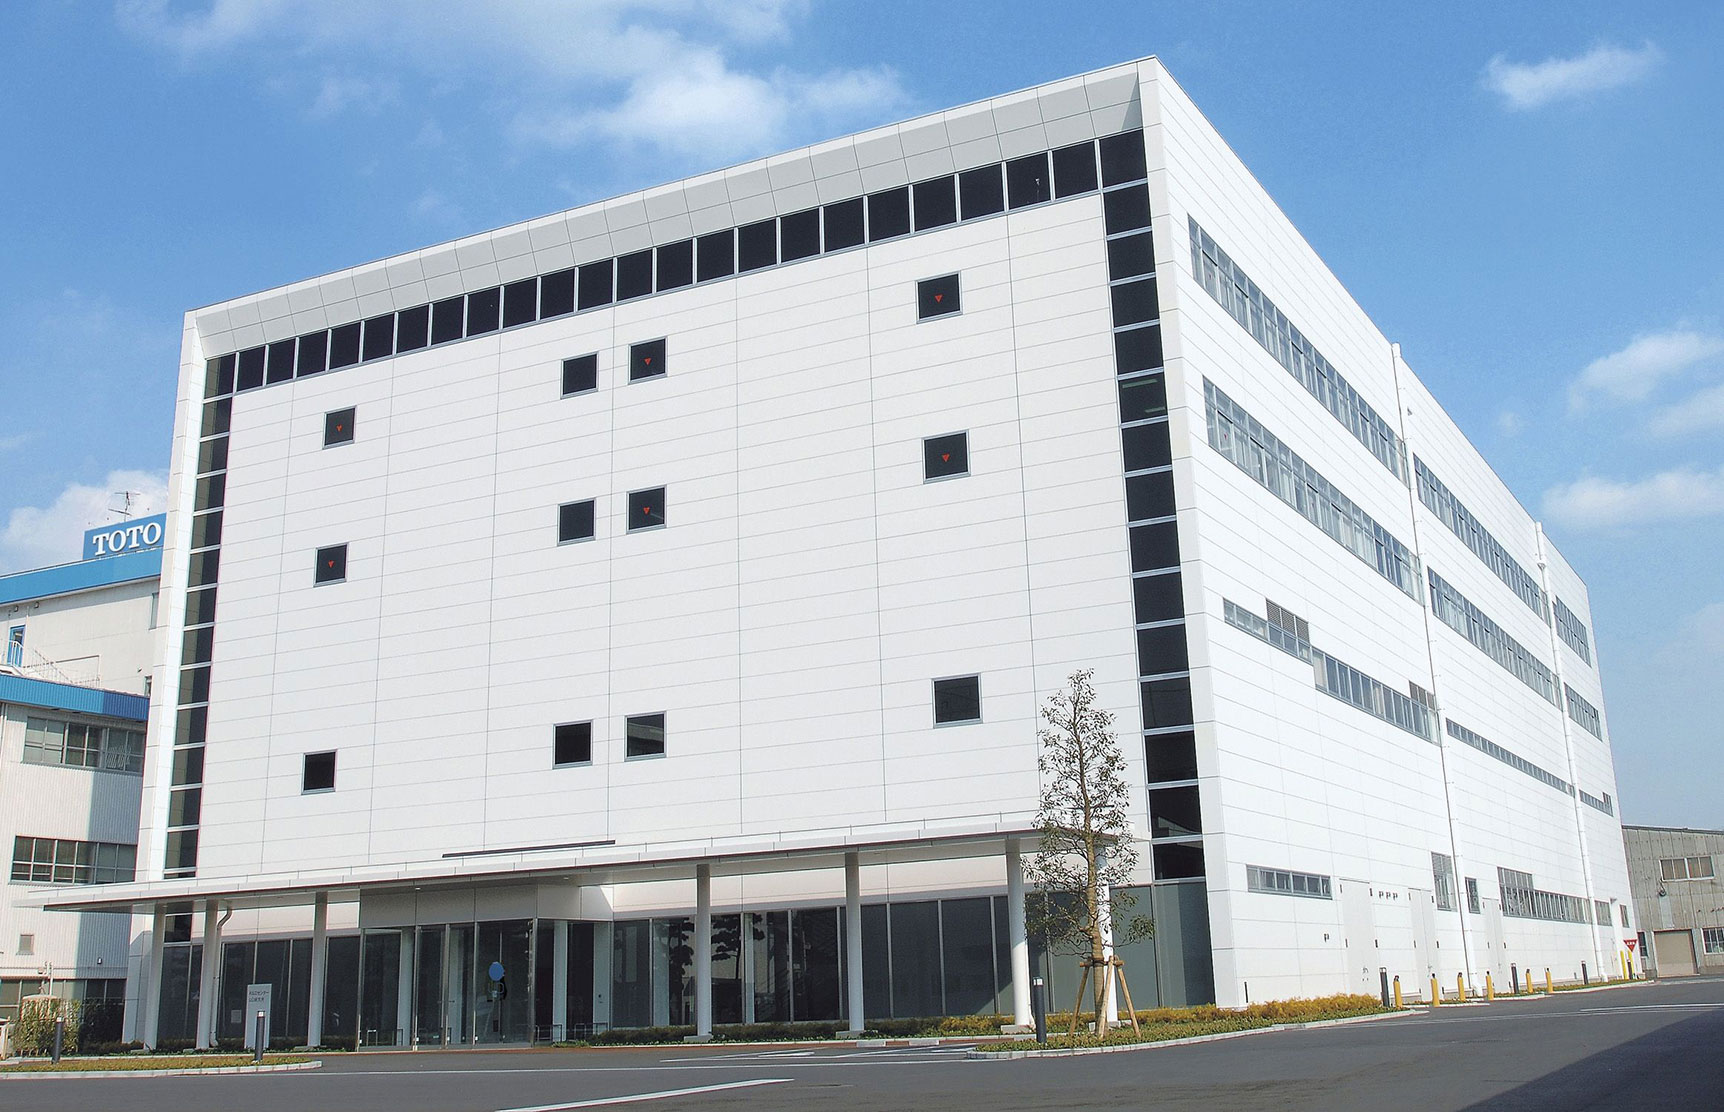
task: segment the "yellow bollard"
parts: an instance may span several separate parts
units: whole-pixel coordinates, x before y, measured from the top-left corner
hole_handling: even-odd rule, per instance
[[[1487,1001],[1494,1001],[1494,984],[1491,972],[1487,971],[1485,977],[1485,992]]]
[[[1393,980],[1393,996],[1395,1009],[1400,1011],[1403,1007],[1403,1001],[1400,980],[1398,974]]]
[[[1431,1003],[1433,1007],[1439,1006],[1441,1002],[1439,983],[1437,977],[1433,974],[1430,979],[1431,995]]]
[[[1630,972],[1628,956],[1624,953],[1619,952],[1619,956],[1623,972],[1623,980],[1630,980]]]
[[[1545,971],[1545,983],[1547,995],[1553,994],[1554,990],[1551,972],[1548,966]]]
[[[1457,973],[1457,1000],[1460,1002],[1466,1002],[1467,996],[1464,974]]]

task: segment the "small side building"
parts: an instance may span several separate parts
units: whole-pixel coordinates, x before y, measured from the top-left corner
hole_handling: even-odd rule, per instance
[[[1717,864],[1724,856],[1724,830],[1623,825],[1635,914],[1640,928],[1637,942],[1647,971],[1661,977],[1724,972],[1724,884],[1720,881]]]
[[[6,886],[0,898],[0,1022],[16,1018],[21,998],[42,991],[85,1001],[87,1039],[119,1038],[130,924],[127,915],[106,913],[53,914],[18,898],[34,888],[133,881],[164,518],[157,516],[94,529],[87,533],[82,561],[0,576],[0,628],[6,644],[0,663],[0,844],[11,853]]]

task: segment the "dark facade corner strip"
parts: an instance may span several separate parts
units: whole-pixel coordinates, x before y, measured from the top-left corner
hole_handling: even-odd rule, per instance
[[[1145,179],[1141,128],[931,179],[563,269],[211,358],[206,363],[205,399],[249,390],[677,290],[869,244],[940,229],[1010,211],[1096,193],[1099,189]]]
[[[1548,600],[1545,592],[1533,577],[1476,518],[1422,460],[1414,456],[1415,484],[1420,500],[1495,574],[1535,613],[1544,621],[1550,621]]]
[[[1414,600],[1423,602],[1419,557],[1256,420],[1243,408],[1205,377],[1204,386],[1208,417],[1208,441],[1211,447]]]
[[[1555,627],[1559,637],[1587,664],[1592,665],[1588,627],[1558,598],[1554,598]]]
[[[1196,222],[1188,217],[1192,270],[1200,285],[1274,358],[1404,485],[1408,480],[1405,445],[1399,435],[1262,292]]]
[[[1439,619],[1548,702],[1556,703],[1555,683],[1552,673],[1541,661],[1432,569],[1427,568],[1432,611]]]

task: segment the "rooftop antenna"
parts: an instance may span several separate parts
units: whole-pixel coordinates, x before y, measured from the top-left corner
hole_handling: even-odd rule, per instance
[[[123,520],[131,518],[135,500],[142,497],[142,492],[126,490],[113,493],[113,499],[120,502],[120,506],[115,506],[111,503],[109,508],[110,512],[116,514]]]

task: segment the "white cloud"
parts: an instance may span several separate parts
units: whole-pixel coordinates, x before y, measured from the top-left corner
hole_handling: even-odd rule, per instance
[[[1593,394],[1624,401],[1643,400],[1662,382],[1724,353],[1724,338],[1695,331],[1680,329],[1637,336],[1623,349],[1595,360],[1586,367],[1569,387],[1570,410],[1581,410]]]
[[[1559,100],[1581,98],[1591,93],[1630,85],[1646,77],[1662,59],[1662,53],[1655,44],[1648,42],[1636,51],[1603,44],[1584,54],[1570,58],[1550,58],[1538,63],[1510,63],[1500,53],[1489,61],[1483,79],[1485,88],[1502,96],[1506,108],[1518,111],[1535,109]]]
[[[120,492],[132,492],[130,514],[134,517],[160,512],[166,505],[166,474],[161,472],[121,470],[110,472],[100,484],[70,483],[48,507],[17,507],[12,510],[0,534],[0,570],[21,570],[79,560],[82,550],[82,534],[89,528],[119,520]]]
[[[1683,401],[1654,412],[1648,423],[1649,429],[1658,436],[1673,437],[1715,431],[1724,431],[1724,382],[1701,390]]]
[[[353,106],[367,112],[374,112],[380,107],[396,100],[399,92],[398,82],[388,79],[374,79],[351,76],[326,75],[319,84],[317,93],[309,109],[309,114],[314,118],[328,118],[338,115]]]
[[[1525,420],[1519,413],[1509,410],[1504,410],[1498,413],[1495,423],[1499,434],[1505,438],[1514,438],[1519,436],[1525,427]]]
[[[9,452],[22,447],[34,437],[32,432],[23,432],[0,437],[0,452]]]
[[[1547,519],[1579,530],[1606,531],[1621,526],[1695,518],[1724,514],[1724,466],[1713,470],[1685,467],[1661,472],[1640,480],[1621,481],[1588,476],[1545,491],[1542,509]]]
[[[355,78],[326,78],[310,107],[314,115],[330,115],[401,79],[383,71],[391,66],[443,88],[489,83],[497,93],[488,99],[516,139],[565,145],[599,139],[651,146],[679,154],[725,159],[758,154],[822,132],[866,125],[909,102],[894,72],[856,67],[823,73],[753,67],[736,61],[736,51],[791,37],[811,8],[807,0],[588,0],[578,5],[529,0],[419,0],[410,6],[389,0],[218,1],[202,12],[188,12],[160,0],[120,0],[121,26],[191,62],[261,46],[315,67],[371,74],[369,91]]]

